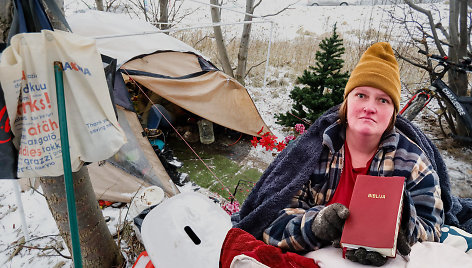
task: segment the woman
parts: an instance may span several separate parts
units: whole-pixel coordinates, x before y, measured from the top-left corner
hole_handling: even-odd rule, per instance
[[[272,163],[261,178],[263,182],[256,187],[241,210],[241,218],[233,218],[237,223],[234,227],[240,227],[267,243],[289,251],[302,252],[311,251],[330,244],[339,242],[343,225],[349,214],[348,206],[355,180],[358,174],[367,174],[377,176],[402,176],[406,178],[405,201],[401,235],[399,236],[398,247],[401,254],[409,254],[410,245],[418,241],[439,241],[441,226],[444,220],[444,214],[438,175],[423,151],[403,134],[395,129],[394,125],[399,106],[401,90],[398,65],[389,43],[377,43],[368,48],[353,71],[345,88],[344,101],[338,113],[336,108],[329,111],[311,127],[307,134],[299,138],[296,144],[289,148]],[[353,251],[346,254],[349,259],[365,264],[382,265],[387,260],[379,254]],[[288,180],[283,188],[271,187],[283,180]],[[284,195],[294,196],[288,201]],[[262,216],[252,217],[259,212]],[[272,192],[266,189],[279,189]],[[264,226],[259,228],[253,225]]]

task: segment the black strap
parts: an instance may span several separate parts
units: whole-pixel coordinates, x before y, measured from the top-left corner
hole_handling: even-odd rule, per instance
[[[158,74],[143,71],[124,69],[120,69],[121,72],[127,75],[145,76],[158,78],[162,78],[178,80],[192,78],[200,76],[206,73],[208,73],[208,71],[202,71],[178,77],[174,77]]]

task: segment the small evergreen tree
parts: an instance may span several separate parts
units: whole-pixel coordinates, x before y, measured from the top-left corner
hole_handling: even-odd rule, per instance
[[[305,71],[302,76],[297,78],[297,83],[306,86],[302,87],[296,85],[289,95],[294,102],[291,111],[284,114],[280,113],[275,115],[278,124],[290,127],[296,124],[301,123],[307,127],[312,123],[327,110],[333,106],[342,102],[343,98],[344,88],[350,75],[346,72],[341,72],[344,62],[341,57],[344,53],[343,41],[336,32],[336,23],[333,28],[333,34],[329,37],[322,40],[319,46],[320,50],[316,52],[315,58],[316,62],[315,66],[311,66]]]

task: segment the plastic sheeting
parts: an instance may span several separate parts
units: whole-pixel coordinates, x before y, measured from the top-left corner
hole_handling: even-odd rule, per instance
[[[179,192],[171,180],[158,158],[146,137],[142,137],[143,130],[135,113],[119,108],[118,110],[118,121],[125,133],[127,138],[127,143],[123,145],[119,151],[112,157],[106,160],[112,165],[123,170],[137,178],[151,185],[156,185],[162,188],[168,196],[172,196]]]

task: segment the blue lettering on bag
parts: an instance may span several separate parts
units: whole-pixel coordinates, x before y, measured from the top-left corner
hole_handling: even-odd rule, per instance
[[[64,62],[63,67],[64,71],[71,70],[78,71],[76,72],[81,72],[82,74],[91,76],[92,75],[89,69],[78,65],[77,63],[73,62]]]

